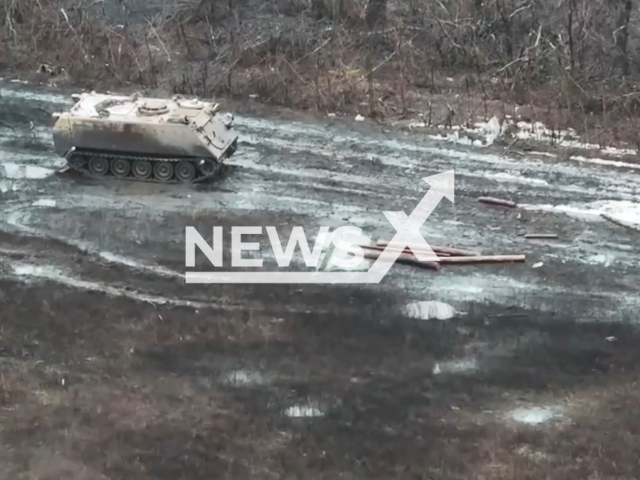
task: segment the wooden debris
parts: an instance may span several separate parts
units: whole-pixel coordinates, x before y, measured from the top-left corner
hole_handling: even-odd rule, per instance
[[[528,234],[525,234],[524,237],[526,239],[556,239],[558,238],[558,234],[546,233],[532,233]]]
[[[513,208],[517,206],[516,202],[490,197],[479,197],[478,200],[479,202],[493,205],[502,206]]]
[[[640,232],[640,226],[625,222],[626,221],[619,220],[605,213],[600,214],[602,217],[610,222],[628,229],[638,232]]]
[[[428,269],[435,270],[439,270],[440,266],[438,262],[422,262],[420,261],[412,255],[401,253],[395,262],[411,265],[417,266]],[[368,259],[378,259],[382,253],[382,251],[371,247],[364,247],[364,257]]]
[[[455,264],[475,264],[498,263],[518,263],[526,261],[526,255],[494,255],[454,256],[438,256],[439,262],[423,262],[419,260],[408,250],[404,250],[400,255],[398,259],[401,263],[408,263],[415,264],[429,268],[434,268],[434,263],[437,269],[438,265]],[[379,247],[369,247],[365,246],[365,258],[376,259],[381,255],[383,250]]]
[[[480,255],[476,252],[459,249],[449,247],[445,247],[436,245],[430,245],[433,251],[437,254],[445,254],[451,256],[477,256]],[[391,242],[384,240],[379,240],[377,243],[378,246],[383,247],[389,246]],[[407,252],[410,250],[406,247],[405,250]],[[391,244],[391,245],[393,249],[393,244]]]
[[[461,257],[450,257],[440,258],[440,264],[465,264],[488,263],[520,263],[526,260],[526,255],[489,255],[487,256]]]

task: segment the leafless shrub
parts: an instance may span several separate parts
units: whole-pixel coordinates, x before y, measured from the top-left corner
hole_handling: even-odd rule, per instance
[[[582,128],[601,138],[608,122],[637,116],[640,100],[634,81],[640,72],[639,23],[633,0],[408,0],[404,2],[377,0],[193,0],[175,1],[170,10],[150,16],[136,15],[131,0],[118,1],[126,21],[120,21],[98,4],[82,0],[0,0],[0,40],[5,47],[0,63],[13,68],[36,70],[42,64],[53,65],[77,84],[137,84],[202,95],[258,95],[263,102],[329,111],[342,110],[408,115],[422,108],[410,100],[420,93],[427,96],[458,95],[455,100],[448,100],[456,111],[456,122],[471,122],[476,115],[489,115],[490,101],[542,105],[558,112],[553,116],[559,128],[577,115],[585,115]],[[617,131],[616,137],[631,136]]]

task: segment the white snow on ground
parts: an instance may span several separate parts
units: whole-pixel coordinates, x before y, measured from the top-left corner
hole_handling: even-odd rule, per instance
[[[222,380],[221,378],[222,383],[233,386],[245,386],[260,385],[264,384],[266,380],[261,373],[249,370],[235,370],[223,375]]]
[[[433,319],[440,320],[447,320],[453,318],[457,313],[456,309],[450,305],[446,303],[435,301],[425,301],[423,302],[418,302],[409,304],[403,309],[403,313],[409,317],[424,320],[429,320]]]
[[[518,122],[508,119],[502,121],[494,116],[487,122],[478,122],[471,128],[457,126],[446,129],[452,132],[433,135],[428,135],[428,138],[441,141],[445,141],[461,145],[472,145],[478,147],[485,147],[493,145],[495,141],[506,133],[507,129],[515,131],[514,135],[518,139],[550,144],[563,148],[567,148],[599,151],[606,155],[619,157],[637,155],[637,150],[629,148],[619,148],[583,142],[575,130],[571,129],[565,130],[556,130],[548,128],[544,123],[540,122],[531,123],[522,121]],[[599,159],[586,159],[582,157],[571,157],[577,161],[587,161],[591,163],[600,163],[612,166],[615,162]],[[409,129],[420,128],[428,128],[427,124],[423,122],[413,122],[409,124]],[[539,155],[555,156],[540,151]],[[435,128],[444,129],[445,127],[441,125]]]
[[[13,98],[23,100],[39,101],[52,103],[71,104],[72,100],[65,95],[40,92],[34,92],[26,90],[0,89],[0,96],[7,98]]]
[[[537,425],[548,422],[552,420],[557,420],[563,417],[562,411],[560,409],[551,407],[532,407],[528,408],[519,408],[509,412],[508,416],[511,420],[528,425]]]
[[[582,156],[571,156],[570,159],[582,163],[586,163],[590,164],[610,166],[624,168],[636,169],[640,169],[640,163],[632,163],[620,161],[602,159],[598,158],[589,158]]]
[[[0,128],[0,139],[14,139],[19,138],[25,140],[38,140],[45,141],[50,144],[52,137],[51,128],[47,126],[35,126],[27,133],[22,132],[18,134],[12,129]]]
[[[637,203],[624,200],[604,200],[582,204],[556,205],[521,205],[521,207],[527,210],[553,212],[563,213],[573,217],[590,220],[594,220],[600,218],[603,213],[616,220],[626,223],[633,226],[640,226],[640,203]]]
[[[325,414],[317,405],[307,404],[302,404],[298,405],[295,405],[288,408],[283,412],[287,417],[296,418],[312,418],[321,417]]]
[[[54,171],[46,168],[29,165],[22,165],[8,162],[0,165],[0,177],[4,177],[10,179],[42,179],[52,175]]]
[[[462,145],[471,145],[479,147],[485,147],[493,145],[496,139],[504,134],[504,126],[500,120],[494,116],[487,122],[480,122],[476,123],[474,128],[459,128],[461,127],[452,128],[453,133],[447,134],[429,135],[427,137],[435,140],[446,141]],[[416,123],[409,126],[416,127],[427,126],[424,124],[418,124]]]
[[[0,180],[0,193],[2,193],[15,192],[20,190],[20,187],[18,183],[6,180]]]
[[[554,130],[550,129],[541,122],[530,123],[521,121],[516,124],[517,128],[516,137],[525,140],[531,140],[553,144],[559,147],[570,148],[575,148],[589,150],[597,150],[601,151],[605,154],[615,156],[634,155],[638,152],[634,149],[607,147],[602,147],[601,145],[581,142],[576,131],[572,129],[564,130]]]
[[[507,173],[501,172],[495,173],[487,172],[484,176],[489,179],[495,180],[501,183],[518,183],[539,186],[549,186],[549,183],[546,181],[541,179],[531,178],[520,175],[514,175]]]
[[[57,203],[56,200],[50,199],[41,199],[34,201],[31,206],[42,207],[56,207]]]
[[[452,373],[453,374],[470,373],[479,370],[479,366],[477,360],[474,358],[464,358],[436,363],[433,369],[433,375]]]

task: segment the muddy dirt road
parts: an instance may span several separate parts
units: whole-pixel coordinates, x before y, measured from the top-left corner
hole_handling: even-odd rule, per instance
[[[242,144],[220,180],[198,187],[129,183],[53,175],[62,162],[52,152],[47,113],[68,107],[67,95],[0,83],[0,469],[3,478],[52,479],[381,478],[460,479],[479,478],[636,478],[640,453],[638,365],[639,235],[601,219],[600,213],[639,218],[640,166],[625,162],[605,164],[532,153],[524,156],[487,149],[462,149],[373,126],[301,122],[237,115]],[[374,239],[395,233],[381,210],[412,210],[427,190],[421,178],[453,168],[456,174],[456,202],[442,201],[422,230],[427,241],[492,253],[527,253],[527,264],[450,267],[434,273],[397,264],[379,286],[186,285],[184,281],[184,227],[191,224],[206,233],[215,225],[274,225],[284,232],[298,224],[313,232],[322,226],[356,225]],[[448,320],[409,318],[408,304],[439,301]],[[506,209],[477,204],[476,197],[487,194],[519,201],[520,208]],[[522,233],[557,232],[559,240],[524,240]],[[267,243],[262,252],[270,266]]]

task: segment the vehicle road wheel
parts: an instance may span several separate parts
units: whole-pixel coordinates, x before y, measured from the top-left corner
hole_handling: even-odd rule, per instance
[[[163,182],[167,182],[171,180],[173,176],[174,172],[173,165],[169,162],[159,161],[155,163],[153,168],[153,172],[156,179]]]
[[[111,171],[114,176],[119,178],[123,178],[127,177],[130,173],[131,169],[130,163],[125,159],[112,159],[111,162]]]
[[[203,175],[207,177],[213,176],[216,172],[219,166],[214,160],[208,159],[204,159],[199,162],[199,168]]]
[[[97,176],[104,176],[108,173],[109,169],[109,163],[107,159],[103,157],[95,157],[90,159],[89,164],[89,170],[92,175]]]
[[[175,170],[176,176],[181,182],[187,183],[191,182],[195,179],[196,173],[195,167],[191,163],[187,162],[180,162],[177,166]]]
[[[152,167],[150,162],[145,160],[137,160],[133,165],[133,172],[134,176],[138,179],[144,180],[149,179],[152,173]]]

